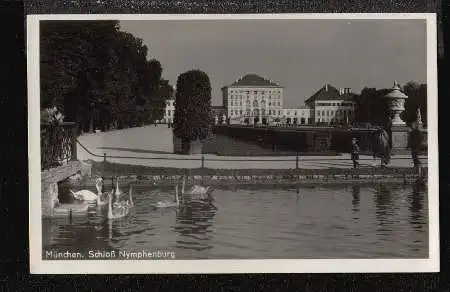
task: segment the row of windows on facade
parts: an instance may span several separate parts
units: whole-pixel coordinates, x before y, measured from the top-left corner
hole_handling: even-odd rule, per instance
[[[230,112],[231,116],[237,116],[241,115],[241,117],[244,113],[244,111],[246,115],[259,115],[260,111],[261,113],[261,115],[265,115],[266,111],[263,109],[260,110],[262,111],[246,109],[248,110],[231,110]],[[270,115],[281,116],[281,110],[270,110],[269,108],[268,113]],[[302,114],[302,116],[306,116],[303,111]],[[295,116],[297,116],[297,112],[295,112]],[[287,115],[291,115],[289,112]]]
[[[337,111],[331,110],[323,110],[321,111],[316,111],[316,115],[319,116],[340,116],[351,115],[353,111],[349,110],[335,110]]]
[[[317,102],[316,101],[315,106],[349,106],[354,107],[355,105],[355,103],[351,102],[343,102],[327,103],[323,103]]]
[[[281,90],[252,90],[254,91],[249,90],[235,89],[230,89],[229,92],[231,94],[246,94],[248,95],[252,93],[256,96],[259,92],[261,95],[270,94],[280,94],[281,92]]]
[[[265,96],[255,97],[251,97],[248,95],[232,95],[231,94],[230,99],[241,100],[245,97],[247,101],[251,99],[258,98],[262,99],[266,99],[266,97]],[[269,101],[270,100],[274,99],[277,100],[281,99],[281,95],[277,94],[279,95],[273,96],[272,95],[268,96]]]
[[[315,122],[318,123],[329,123],[344,122],[347,120],[343,118],[327,118],[329,119],[316,118]]]
[[[338,111],[330,110],[323,110],[321,111],[316,111],[316,116],[325,116],[329,117],[338,116],[344,116],[353,114],[351,110],[336,110]],[[258,111],[252,111],[249,109],[245,110],[231,110],[230,112],[232,116],[235,115],[233,116],[243,115],[244,111],[248,116],[251,113],[255,114]],[[268,110],[269,115],[281,115],[281,110],[275,111],[277,110],[272,110]],[[299,112],[295,111],[291,112],[292,111],[286,111],[286,115],[289,116],[293,116],[291,115],[297,116]],[[168,109],[166,112],[166,116],[171,116],[173,112],[172,110]],[[304,111],[300,111],[300,115],[302,116],[306,116],[307,115]],[[265,113],[265,110],[261,110],[262,113]]]
[[[239,103],[236,101],[231,101],[231,106],[242,106],[243,104],[243,102],[241,100]],[[275,102],[275,100],[273,103],[271,102],[268,103],[269,106],[279,106],[281,105],[280,101]],[[257,100],[253,101],[253,107],[258,107],[259,105],[258,101]],[[244,103],[245,106],[246,104],[249,108],[251,104],[250,101],[247,101],[248,102]],[[266,104],[263,100],[261,103],[262,108],[263,106],[264,108]]]
[[[353,111],[349,110],[336,110],[338,111],[330,110],[323,110],[321,111],[316,111],[316,116],[324,116],[329,117],[340,116],[342,117],[353,114]],[[252,114],[256,115],[260,112],[259,111],[255,110],[252,111],[250,109],[244,110],[230,110],[230,114],[233,116],[243,115],[245,113],[244,112],[248,115]],[[269,108],[268,113],[270,115],[276,115],[280,116],[281,114],[281,110],[270,110]],[[298,111],[286,111],[286,115],[288,116],[292,116],[292,115],[296,116],[298,115]],[[308,116],[309,111],[300,111],[300,115],[303,116]],[[265,110],[263,108],[260,113],[265,114]]]

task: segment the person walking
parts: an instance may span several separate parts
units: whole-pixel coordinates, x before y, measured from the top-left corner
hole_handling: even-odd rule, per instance
[[[352,138],[352,147],[351,158],[353,162],[353,167],[355,170],[358,166],[359,168],[359,161],[358,163],[359,157],[359,153],[360,149],[358,144],[356,138]]]
[[[389,144],[389,136],[386,130],[380,127],[375,133],[373,149],[373,157],[376,158],[376,157],[380,158],[381,162],[381,167],[386,167],[390,162],[391,156]]]
[[[411,150],[411,155],[413,162],[413,167],[418,176],[419,180],[423,179],[422,174],[422,169],[421,162],[419,158],[419,155],[421,151],[423,140],[424,138],[422,133],[419,128],[418,123],[414,122],[411,127],[412,129],[409,134],[408,145]]]

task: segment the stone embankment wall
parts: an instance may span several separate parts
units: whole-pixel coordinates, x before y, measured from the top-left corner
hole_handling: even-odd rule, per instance
[[[220,171],[216,174],[191,174],[187,172],[185,176],[188,184],[220,185],[265,184],[303,184],[307,185],[312,184],[341,184],[370,183],[413,183],[417,181],[417,177],[410,168],[400,169],[389,169],[371,168],[362,170],[328,170],[324,171],[312,170],[299,170],[281,171],[277,174],[272,171],[267,171],[266,175],[263,170],[247,170],[244,172],[234,171]],[[173,185],[182,183],[183,175],[177,174],[169,175],[119,175],[119,181],[120,185],[126,185],[130,184],[139,185]],[[105,182],[108,189],[112,184],[112,177],[105,177]],[[84,186],[93,187],[93,178]],[[424,174],[427,175],[427,169],[424,169]]]
[[[84,176],[91,176],[91,168],[89,164],[83,163],[79,161],[71,161],[64,165],[49,169],[41,172],[41,191],[42,213],[42,217],[51,217],[53,214],[53,210],[56,204],[59,202],[58,197],[58,183],[59,183],[67,179],[72,180],[80,180]]]

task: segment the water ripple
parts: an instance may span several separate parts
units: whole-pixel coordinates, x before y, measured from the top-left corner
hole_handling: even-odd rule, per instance
[[[134,211],[128,217],[110,222],[106,217],[106,208],[93,207],[86,218],[43,220],[43,249],[54,249],[71,248],[81,250],[92,248],[125,248],[129,249],[154,247],[173,250],[179,258],[199,259],[204,258],[363,258],[428,257],[428,204],[426,190],[415,187],[385,186],[380,184],[369,187],[354,186],[337,188],[333,187],[300,188],[298,193],[295,187],[280,189],[263,187],[257,188],[229,187],[225,189],[214,189],[214,202],[188,201],[184,207],[179,209],[155,209],[150,206],[158,201],[173,199],[173,191],[168,188],[136,188]]]

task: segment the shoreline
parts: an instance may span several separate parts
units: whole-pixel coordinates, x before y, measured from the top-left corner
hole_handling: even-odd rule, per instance
[[[265,185],[315,185],[319,184],[328,185],[386,183],[398,183],[409,184],[417,182],[417,177],[412,168],[400,167],[385,168],[377,167],[366,167],[357,169],[349,168],[303,169],[240,169],[180,168],[164,168],[104,162],[89,162],[92,166],[90,177],[84,177],[75,184],[79,186],[94,186],[94,178],[100,176],[104,177],[106,186],[110,184],[113,177],[120,177],[120,184],[157,185],[172,185],[179,184],[185,175],[188,184],[196,183],[211,185],[252,185],[256,184]],[[423,167],[425,182],[427,182],[428,168]]]

